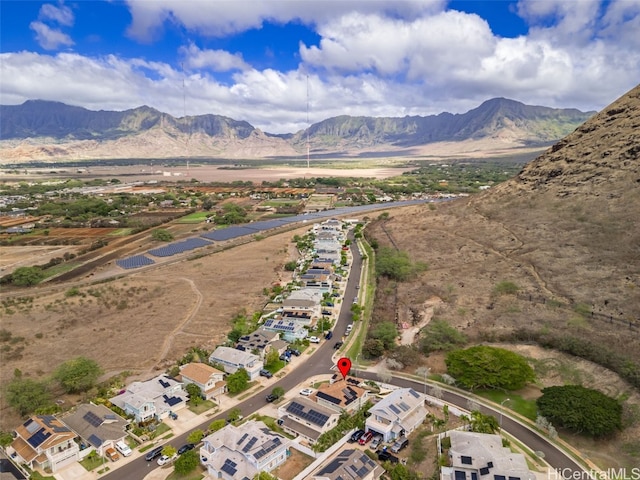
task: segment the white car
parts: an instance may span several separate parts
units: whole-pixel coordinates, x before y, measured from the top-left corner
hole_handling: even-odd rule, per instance
[[[173,461],[176,457],[175,455],[170,457],[166,455],[162,455],[159,459],[158,457],[157,463],[159,466],[163,466]]]
[[[309,396],[314,393],[314,390],[309,388],[305,388],[300,391],[300,395],[307,396]]]
[[[319,338],[315,336],[311,336],[309,339],[310,343],[320,343],[320,339]]]
[[[116,442],[115,447],[123,456],[127,457],[131,455],[132,451],[130,447],[123,441],[120,441]]]

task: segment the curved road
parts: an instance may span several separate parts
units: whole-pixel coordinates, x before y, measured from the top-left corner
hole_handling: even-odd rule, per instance
[[[562,472],[565,478],[586,478],[579,473],[584,471],[575,461],[542,436],[507,416],[503,415],[502,425],[504,430],[532,450],[543,452],[545,460],[558,472]],[[270,386],[270,388],[281,387],[286,391],[296,388],[299,384],[316,375],[326,374],[333,365],[332,359],[334,341],[323,341],[312,355],[305,358],[301,356],[302,361],[295,369],[280,380]],[[141,480],[149,473],[151,468],[157,468],[156,462],[147,462],[142,456],[102,477],[109,480]],[[358,250],[356,242],[352,242],[351,248],[353,256],[351,271],[347,284],[343,301],[344,306],[350,305],[349,300],[357,295],[356,285],[359,283],[362,266],[362,258]],[[245,417],[255,412],[265,405],[265,390],[236,405]],[[442,400],[466,409],[468,398],[442,388]],[[350,321],[351,313],[349,308],[342,308],[334,329],[337,333],[343,332]],[[404,387],[411,387],[421,392],[425,387],[424,383],[402,378],[393,378],[390,383]],[[196,427],[206,431],[212,421],[226,417],[226,413],[222,412],[216,416],[208,418]],[[188,431],[165,442],[178,446],[185,444]],[[481,405],[481,412],[499,416],[500,412]],[[358,376],[377,381],[375,374],[363,372]],[[561,478],[560,474],[553,472],[551,478]]]

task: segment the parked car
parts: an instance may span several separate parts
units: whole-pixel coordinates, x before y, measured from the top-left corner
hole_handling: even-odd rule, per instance
[[[132,452],[131,448],[123,441],[117,441],[115,445],[116,450],[121,454],[126,457],[131,456]]]
[[[378,434],[379,435],[374,435],[371,442],[370,447],[371,450],[376,451],[378,447],[379,447],[383,440],[383,436]]]
[[[271,403],[278,399],[279,397],[271,393],[266,396],[266,401],[269,403]]]
[[[342,347],[343,343],[342,341],[339,341],[335,343],[333,348],[337,350],[338,349],[341,347]]]
[[[324,304],[328,307],[334,307],[334,303],[332,302],[327,302]]]
[[[305,388],[300,391],[300,395],[307,396],[309,396],[314,393],[314,390],[309,388]]]
[[[326,339],[328,340],[332,338],[333,334],[331,330],[330,330],[326,333],[325,338]]]
[[[358,285],[360,284],[356,285],[356,289],[360,289],[360,285]]]
[[[162,452],[163,446],[158,446],[160,447],[156,447],[146,453],[145,457],[146,462],[147,461],[151,461],[158,457],[162,454]]]
[[[407,446],[408,446],[409,442],[408,438],[404,437],[400,437],[400,438],[396,440],[396,441],[391,448],[392,453],[397,453],[403,449]]]
[[[273,376],[271,372],[265,369],[261,369],[259,373],[259,375],[267,378],[272,378],[272,376]]]
[[[327,310],[322,310],[321,314],[324,316],[329,316],[333,313],[331,311]]]
[[[353,300],[353,304],[357,304],[358,302],[358,298],[356,295]]]
[[[300,356],[301,352],[298,350],[294,348],[289,347],[287,350],[290,354],[297,356]]]
[[[319,338],[315,336],[311,336],[309,339],[309,342],[312,343],[320,343],[320,339]]]
[[[346,328],[347,333],[348,332],[352,332],[351,331],[353,328],[353,324],[351,323],[352,324],[348,324]]]
[[[179,448],[177,452],[180,456],[181,455],[186,452],[195,448],[195,444],[191,443],[187,443]]]
[[[176,457],[176,455],[170,456],[172,457],[165,455],[161,455],[159,459],[158,457],[157,463],[159,466],[163,466],[173,461]]]
[[[370,441],[373,437],[373,433],[370,431],[369,431],[362,435],[358,441],[360,445],[364,445]]]
[[[398,463],[399,461],[398,457],[397,457],[393,455],[388,451],[387,451],[385,447],[382,451],[378,451],[378,459],[381,461],[389,461],[392,463]]]
[[[280,355],[279,359],[282,361],[289,362],[291,361],[291,357],[285,353],[284,353]]]
[[[348,443],[354,443],[359,441],[361,437],[365,434],[365,431],[361,429],[359,429],[353,433],[348,441],[350,442]]]
[[[335,292],[330,296],[335,297],[339,297],[340,295],[340,293],[336,292]]]
[[[114,462],[118,460],[119,460],[120,457],[118,453],[114,448],[110,447],[105,450],[105,454],[107,458]]]
[[[168,414],[168,415],[171,419],[176,420],[178,419],[178,415],[174,412],[170,411]]]

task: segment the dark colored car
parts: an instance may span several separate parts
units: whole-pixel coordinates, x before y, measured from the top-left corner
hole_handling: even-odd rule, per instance
[[[273,394],[270,394],[266,396],[266,401],[269,403],[271,403],[278,399],[278,396],[277,396]]]
[[[272,378],[272,376],[273,376],[271,372],[265,369],[261,369],[259,373],[259,375],[267,378]]]
[[[324,316],[330,316],[332,313],[330,311],[326,310],[322,310],[321,314]]]
[[[327,332],[325,336],[325,339],[331,339],[333,335],[331,330]]]
[[[350,436],[349,443],[353,443],[358,442],[361,437],[365,434],[365,431],[361,429],[356,431]]]
[[[343,342],[341,341],[339,341],[335,343],[333,348],[335,349],[339,349],[343,344]]]
[[[181,455],[186,452],[195,448],[195,444],[191,443],[189,443],[180,447],[177,452],[180,456]]]
[[[145,460],[147,461],[151,461],[158,457],[162,454],[163,446],[159,446],[154,448],[148,452],[145,456]]]
[[[398,463],[399,461],[398,457],[395,456],[385,449],[378,451],[378,459],[381,461],[389,461],[392,463]]]
[[[290,354],[297,356],[300,356],[301,352],[298,350],[294,348],[288,348],[287,351],[291,353]]]
[[[334,303],[332,302],[327,302],[325,303],[327,307],[334,307]]]

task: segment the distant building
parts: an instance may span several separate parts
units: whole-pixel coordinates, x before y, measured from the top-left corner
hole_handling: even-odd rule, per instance
[[[384,472],[383,468],[367,456],[363,451],[356,449],[348,449],[342,451],[335,457],[322,466],[323,467],[311,476],[315,480],[375,480],[380,478]]]
[[[226,373],[232,374],[243,367],[249,375],[251,381],[259,377],[260,370],[264,368],[263,362],[258,356],[248,352],[228,347],[220,346],[209,356],[209,362],[220,364],[224,369]]]
[[[386,443],[402,436],[408,435],[416,429],[423,422],[426,417],[427,412],[424,406],[424,396],[410,388],[401,388],[393,391],[369,410],[370,416],[366,419],[365,426],[366,430],[371,430],[382,435]]]
[[[359,387],[360,380],[353,377],[347,377],[346,380],[341,378],[337,379],[331,383],[321,385],[317,391],[315,397],[317,403],[338,412],[346,411],[352,413],[361,408],[369,400],[369,391]]]
[[[227,391],[227,384],[224,378],[224,372],[204,363],[197,363],[193,362],[180,367],[180,373],[182,381],[185,386],[191,383],[197,385],[200,389],[205,399],[214,399]]]
[[[310,399],[300,396],[278,409],[279,418],[282,420],[282,426],[285,431],[294,435],[300,436],[312,444],[316,442],[320,435],[330,430],[336,426],[340,417],[340,413],[327,407],[318,404]]]
[[[104,455],[104,451],[108,448],[115,447],[115,443],[124,439],[127,434],[127,427],[130,421],[116,414],[104,405],[85,404],[81,404],[71,413],[60,418],[60,421],[80,436],[83,442],[93,447],[100,455]]]

